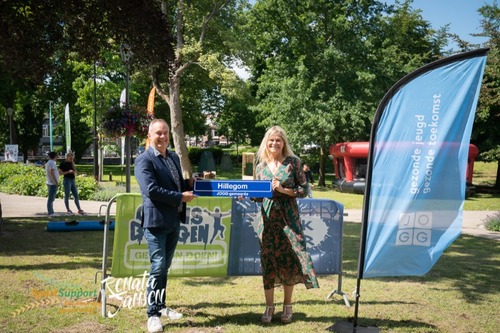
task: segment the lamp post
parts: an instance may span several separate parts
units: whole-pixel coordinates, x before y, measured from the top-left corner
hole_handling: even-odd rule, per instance
[[[93,126],[93,151],[94,173],[94,179],[99,182],[99,177],[98,156],[98,146],[97,125],[97,114],[96,93],[96,62],[94,61],[94,95],[94,105]]]
[[[53,131],[52,114],[52,101],[49,101],[49,137],[50,151],[53,151]]]
[[[132,59],[133,53],[130,46],[126,41],[121,45],[120,52],[122,61],[126,67],[126,79],[125,102],[125,108],[128,109],[129,107],[129,68],[130,60]],[[126,135],[125,138],[126,176],[126,192],[130,194],[130,183],[131,171],[130,169],[131,165],[131,139],[129,135]]]
[[[13,143],[13,130],[12,126],[13,110],[14,112],[13,108],[9,107],[7,110],[9,125],[9,129],[10,141],[9,141],[12,146]]]

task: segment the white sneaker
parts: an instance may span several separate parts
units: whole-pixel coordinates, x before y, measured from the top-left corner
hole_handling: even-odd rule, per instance
[[[147,326],[148,328],[148,332],[153,333],[159,332],[163,332],[163,327],[161,322],[160,317],[156,316],[151,316],[153,317],[149,317],[148,320]]]
[[[160,312],[162,316],[168,316],[169,319],[173,320],[177,320],[182,318],[183,316],[182,314],[170,308],[167,307],[162,309],[161,308]]]

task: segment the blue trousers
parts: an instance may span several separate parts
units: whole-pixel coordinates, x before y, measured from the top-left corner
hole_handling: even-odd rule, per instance
[[[47,185],[48,189],[47,209],[48,214],[50,215],[54,213],[53,204],[53,203],[55,200],[57,194],[58,186],[56,185]]]
[[[79,201],[79,197],[75,179],[66,178],[65,177],[63,181],[64,189],[64,201],[67,211],[70,211],[69,204],[70,193],[73,194],[75,204],[78,210],[81,210]]]
[[[180,221],[169,229],[151,228],[144,229],[144,235],[148,243],[148,247],[151,266],[150,274],[147,287],[147,296],[148,304],[147,311],[148,317],[155,316],[160,316],[160,310],[166,307],[165,302],[166,297],[167,273],[171,265],[177,243],[179,238],[180,226]]]

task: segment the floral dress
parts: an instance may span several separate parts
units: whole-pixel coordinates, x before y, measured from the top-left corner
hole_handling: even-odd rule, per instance
[[[304,198],[307,194],[307,183],[299,159],[295,157],[286,157],[282,164],[273,174],[265,162],[259,164],[256,169],[256,178],[260,180],[271,180],[275,178],[279,179],[283,187],[294,189],[295,197],[278,192],[274,192],[272,198],[264,198],[262,204],[262,216],[258,229],[258,234],[261,250],[260,252],[264,289],[270,289],[280,285],[290,286],[300,283],[304,283],[307,289],[319,287],[310,255],[306,252],[306,243],[302,227],[296,198]]]

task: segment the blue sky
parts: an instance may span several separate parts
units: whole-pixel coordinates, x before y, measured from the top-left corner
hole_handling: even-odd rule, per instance
[[[480,38],[469,36],[473,33],[478,33],[481,31],[480,26],[481,17],[477,10],[485,4],[492,5],[494,0],[413,0],[413,9],[421,9],[423,18],[431,23],[432,27],[436,29],[450,23],[449,32],[457,34],[464,40],[474,43],[481,43],[485,42],[485,38]],[[388,4],[394,4],[396,0],[384,0]]]

